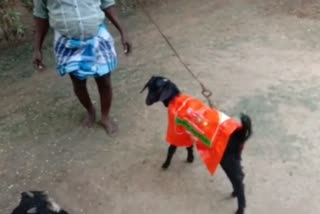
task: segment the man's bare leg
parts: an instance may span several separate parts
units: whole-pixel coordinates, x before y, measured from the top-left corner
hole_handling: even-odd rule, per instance
[[[112,102],[112,91],[111,76],[112,75],[108,74],[101,77],[95,79],[97,84],[100,96],[101,108],[101,124],[104,128],[108,135],[112,136],[113,135],[117,133],[118,127],[114,120],[109,115]]]
[[[96,120],[96,114],[95,109],[91,101],[87,88],[86,84],[86,80],[80,80],[78,79],[74,76],[70,75],[70,77],[72,81],[74,92],[80,102],[87,111],[87,115],[83,123],[84,126],[88,127],[92,127]]]

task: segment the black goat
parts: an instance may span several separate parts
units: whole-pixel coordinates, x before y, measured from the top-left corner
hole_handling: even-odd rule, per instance
[[[41,191],[27,191],[29,192],[25,192],[21,193],[21,197],[19,205],[15,208],[11,214],[69,214],[65,210],[61,209],[59,205],[52,199],[47,196],[48,195]]]
[[[242,149],[245,143],[250,137],[252,132],[251,125],[251,121],[250,117],[244,114],[241,114],[241,121],[242,127],[234,131],[230,137],[227,146],[220,164],[231,182],[233,188],[232,197],[237,197],[238,201],[238,208],[236,214],[243,214],[246,206],[245,192],[243,180],[244,180],[244,175],[241,164],[241,159]],[[146,98],[146,103],[148,106],[160,101],[167,107],[173,99],[181,94],[179,89],[173,82],[166,78],[159,76],[153,76],[146,84],[141,92],[148,88],[148,94]],[[176,150],[177,146],[170,145],[168,149],[167,157],[165,161],[162,166],[163,170],[169,167],[172,158]],[[193,162],[193,146],[187,148],[188,153],[187,162]]]

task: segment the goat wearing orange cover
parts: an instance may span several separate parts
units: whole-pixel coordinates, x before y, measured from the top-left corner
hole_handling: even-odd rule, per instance
[[[232,196],[238,198],[238,208],[235,214],[244,214],[246,203],[244,185],[244,175],[241,164],[241,160],[242,148],[251,135],[251,120],[249,116],[244,114],[240,115],[241,123],[227,116],[216,109],[210,108],[200,101],[187,95],[181,93],[177,86],[167,78],[157,76],[153,76],[146,84],[142,91],[148,88],[148,94],[146,100],[148,106],[160,101],[168,108],[168,127],[166,141],[170,144],[165,162],[162,164],[162,168],[166,169],[170,166],[172,158],[175,152],[177,147],[187,147],[188,155],[187,162],[192,163],[194,159],[193,152],[193,146],[195,145],[202,159],[210,173],[214,174],[219,164],[225,172],[231,183],[233,188]]]
[[[171,101],[168,107],[168,126],[166,139],[169,144],[179,147],[189,147],[193,145],[196,145],[202,159],[210,173],[213,175],[223,156],[231,135],[236,129],[241,128],[241,124],[223,113],[209,107],[200,101],[187,95],[179,95]]]

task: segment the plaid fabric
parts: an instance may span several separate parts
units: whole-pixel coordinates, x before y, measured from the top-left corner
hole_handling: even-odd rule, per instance
[[[33,0],[34,6],[33,15],[44,19],[48,19],[51,27],[55,30],[59,32],[66,37],[71,38],[81,39],[81,40],[90,38],[94,36],[100,24],[104,22],[105,16],[104,12],[100,9],[105,9],[111,6],[115,5],[115,0]]]
[[[62,77],[66,74],[71,74],[81,80],[86,79],[89,77],[100,77],[113,71],[117,68],[118,62],[113,39],[111,35],[107,30],[105,25],[101,25],[96,36],[90,39],[86,40],[69,39],[66,37],[62,36],[59,32],[55,32],[55,38],[54,47],[57,63],[57,69]]]

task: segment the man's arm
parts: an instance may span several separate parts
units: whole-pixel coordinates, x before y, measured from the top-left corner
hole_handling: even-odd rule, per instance
[[[46,5],[46,1],[42,0],[34,0],[34,4],[33,13],[34,17],[35,33],[34,54],[34,60],[33,62],[37,68],[43,69],[42,68],[44,67],[42,61],[42,48],[45,37],[47,34],[49,27],[49,22],[48,11]]]
[[[121,42],[122,42],[125,54],[129,54],[131,51],[131,45],[128,39],[128,37],[126,31],[123,29],[118,17],[114,4],[103,9],[104,12],[106,16],[117,29],[119,32],[121,36]]]
[[[49,27],[49,23],[47,19],[37,18],[39,17],[34,17],[35,31],[35,37],[34,52],[34,56],[33,63],[36,68],[40,70],[44,69],[43,58],[42,52],[42,48],[45,37],[47,34]]]
[[[122,37],[124,33],[124,32],[118,17],[116,9],[114,5],[111,6],[104,9],[103,10],[106,16],[112,23],[117,29]]]
[[[43,44],[45,37],[46,36],[49,29],[49,23],[47,19],[37,18],[39,17],[34,17],[35,29],[35,46],[34,44],[35,51],[41,51],[42,49]]]

